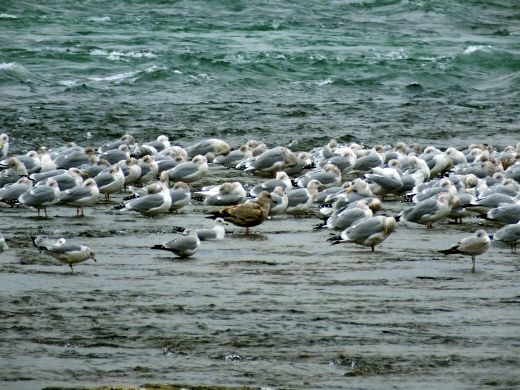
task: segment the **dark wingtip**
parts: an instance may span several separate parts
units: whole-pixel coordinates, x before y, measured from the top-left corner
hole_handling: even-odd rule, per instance
[[[334,236],[329,238],[326,240],[329,242],[337,243],[342,239],[341,236]]]
[[[319,224],[318,224],[313,227],[313,230],[319,230],[323,229],[326,225],[326,223],[324,222]]]
[[[125,203],[121,203],[116,205],[113,207],[113,209],[118,210],[125,208]]]
[[[124,197],[123,200],[126,201],[134,199],[139,198],[139,195],[134,193],[134,194]]]
[[[157,244],[157,245],[152,246],[154,247],[150,247],[150,249],[154,249],[158,250],[156,249],[160,250],[164,249],[163,245],[161,244]]]
[[[186,230],[186,228],[178,226],[173,226],[172,229],[173,232],[182,233]]]

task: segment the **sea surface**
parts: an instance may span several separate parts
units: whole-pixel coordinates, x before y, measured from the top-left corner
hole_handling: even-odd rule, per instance
[[[166,383],[251,385],[269,388],[352,389],[520,388],[520,317],[519,258],[498,244],[477,259],[477,273],[471,273],[469,258],[439,256],[438,251],[476,230],[476,220],[457,226],[441,223],[434,232],[404,224],[373,255],[366,247],[327,245],[327,233],[313,231],[317,216],[281,217],[258,226],[254,239],[245,238],[236,227],[226,241],[207,243],[192,260],[175,260],[167,253],[151,253],[149,247],[171,238],[172,225],[207,226],[206,208],[193,205],[179,215],[149,218],[112,211],[110,206],[123,199],[120,193],[110,205],[100,204],[86,210],[87,217],[76,220],[73,208],[53,207],[47,220],[36,219],[34,210],[0,207],[0,227],[12,249],[0,254],[0,389],[31,389],[54,385],[80,385]],[[224,138],[233,148],[252,138],[298,151],[324,145],[333,137],[341,142],[392,145],[399,141],[442,147],[484,143],[502,147],[520,142],[520,2],[512,0],[362,1],[125,1],[4,0],[0,2],[0,131],[10,135],[12,154],[45,145],[53,149],[67,142],[97,146],[130,132],[140,143],[164,134],[183,147],[209,137]],[[30,233],[72,237],[96,249],[98,261],[80,264],[72,276],[67,267],[41,255],[31,246]],[[253,180],[245,174],[213,167],[210,182],[220,179]],[[384,204],[387,212],[398,212],[403,206],[397,201]]]

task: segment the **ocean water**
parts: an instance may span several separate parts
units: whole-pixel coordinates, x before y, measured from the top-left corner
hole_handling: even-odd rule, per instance
[[[483,1],[303,1],[292,4],[280,1],[88,1],[4,1],[0,2],[0,128],[13,136],[19,149],[55,142],[60,144],[73,139],[86,143],[102,142],[128,132],[145,139],[164,133],[184,145],[204,137],[224,137],[234,146],[252,137],[303,149],[332,137],[366,144],[393,143],[398,140],[443,146],[448,142],[458,145],[481,141],[503,146],[517,135],[520,82],[520,3],[511,0]]]
[[[477,272],[472,275],[468,258],[439,256],[438,252],[483,224],[472,220],[457,226],[442,223],[433,231],[403,225],[373,254],[361,246],[328,246],[326,233],[311,230],[318,220],[313,214],[296,220],[283,216],[255,228],[256,238],[248,241],[238,233],[222,243],[209,243],[191,260],[175,260],[166,253],[150,253],[149,247],[171,238],[171,225],[207,227],[206,208],[194,204],[179,215],[154,218],[119,214],[103,203],[86,210],[87,218],[73,219],[74,210],[59,206],[49,211],[49,220],[36,219],[34,210],[0,207],[0,227],[12,249],[0,254],[0,388],[31,389],[54,385],[173,383],[247,385],[281,388],[337,389],[440,388],[516,388],[520,387],[518,257],[499,244],[477,259]],[[367,145],[409,142],[444,147],[482,141],[499,147],[519,142],[520,82],[520,3],[512,0],[480,1],[276,1],[34,1],[0,1],[0,132],[10,134],[12,154],[44,145],[54,148],[72,140],[83,146],[103,144],[129,132],[141,143],[165,134],[183,147],[208,137],[221,137],[235,147],[252,138],[298,151],[324,145],[330,138]],[[41,233],[72,237],[96,249],[98,261],[80,264],[72,276],[66,267],[37,253],[28,236]],[[252,181],[250,174],[211,166],[210,184],[226,179]],[[385,203],[385,211],[395,213],[403,207],[398,201]],[[484,225],[491,233],[497,226]]]

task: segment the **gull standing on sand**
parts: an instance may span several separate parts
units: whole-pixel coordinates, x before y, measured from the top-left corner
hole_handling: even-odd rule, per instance
[[[68,264],[73,274],[73,265],[91,259],[96,260],[94,251],[89,247],[84,245],[70,244],[63,238],[53,243],[49,241],[44,241],[32,237],[34,245],[39,249],[39,252],[50,256],[65,264]],[[49,243],[52,245],[47,245]]]
[[[83,184],[72,188],[61,193],[60,194],[60,202],[72,206],[76,207],[77,212],[76,216],[84,216],[84,212],[83,207],[88,206],[94,205],[98,201],[99,197],[99,190],[95,181],[95,180],[90,178],[90,179],[85,180]]]
[[[371,247],[373,253],[375,250],[375,246],[384,241],[395,229],[396,221],[393,217],[377,216],[363,219],[357,223],[343,231],[340,236],[336,236],[327,240],[332,242],[332,245],[352,242],[357,244]]]
[[[371,217],[373,216],[373,212],[368,206],[365,200],[359,200],[341,209],[329,216],[325,222],[316,226],[315,229],[319,229],[324,228],[338,230],[344,230],[353,225],[362,219]]]
[[[493,236],[494,240],[503,242],[511,246],[511,253],[517,253],[517,244],[520,243],[520,222],[516,222],[518,223],[511,224],[503,227],[495,232]]]
[[[94,179],[98,187],[100,193],[103,193],[105,196],[105,200],[107,203],[110,199],[110,194],[119,191],[123,188],[124,184],[124,175],[119,165],[112,165],[108,170],[104,170],[94,177]]]
[[[45,181],[45,182],[38,185],[26,192],[21,195],[18,199],[19,203],[36,208],[38,212],[38,218],[40,215],[40,210],[44,210],[46,219],[47,217],[47,213],[46,209],[47,207],[56,203],[59,201],[60,189],[59,191],[58,183],[54,179],[50,178]]]
[[[181,234],[180,234],[175,238],[162,244],[154,245],[151,249],[163,250],[172,252],[179,257],[187,257],[191,256],[196,253],[200,245],[200,241],[196,231],[191,229],[187,229]]]
[[[271,196],[267,191],[262,191],[255,200],[249,201],[245,203],[234,206],[226,207],[211,213],[212,215],[206,218],[215,219],[221,217],[226,221],[238,226],[246,228],[246,234],[249,234],[249,228],[259,225],[267,219],[270,208]]]
[[[418,203],[414,206],[406,210],[402,211],[396,219],[426,225],[428,229],[433,228],[432,224],[447,216],[451,211],[454,206],[458,205],[458,196],[446,193],[441,193],[434,197],[426,199]]]
[[[460,241],[449,248],[445,250],[438,251],[446,255],[451,254],[459,254],[471,256],[472,260],[472,272],[475,272],[475,257],[484,253],[489,249],[491,240],[485,230],[477,230],[474,235],[465,238]]]

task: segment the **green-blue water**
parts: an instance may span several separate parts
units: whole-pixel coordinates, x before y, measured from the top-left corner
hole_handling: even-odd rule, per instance
[[[295,4],[279,1],[94,1],[70,2],[61,0],[32,2],[16,0],[0,2],[0,130],[8,132],[22,151],[35,145],[72,140],[99,143],[129,132],[145,140],[163,133],[182,144],[217,135],[237,144],[249,138],[261,138],[270,144],[287,144],[298,150],[333,137],[365,143],[395,143],[396,139],[443,146],[449,140],[460,146],[478,140],[505,146],[517,134],[520,84],[520,4],[516,1],[302,1]]]

